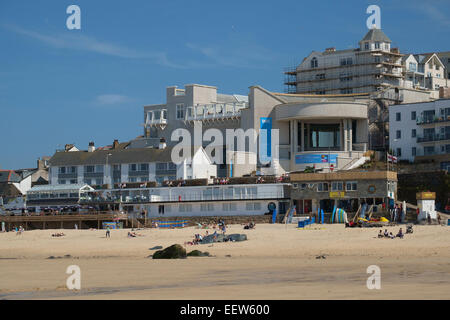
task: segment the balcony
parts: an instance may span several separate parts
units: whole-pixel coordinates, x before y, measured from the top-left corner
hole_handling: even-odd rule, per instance
[[[450,122],[450,115],[446,115],[448,116],[442,116],[438,117],[432,116],[434,117],[424,117],[422,116],[418,117],[416,121],[417,125],[430,124],[437,123]]]
[[[231,103],[209,104],[199,105],[188,107],[185,119],[186,122],[191,123],[195,121],[209,122],[214,121],[236,120],[240,119],[241,115],[241,110],[247,108],[248,104],[244,102],[239,103]]]
[[[159,109],[161,110],[156,110],[148,111],[146,116],[145,127],[150,127],[154,126],[159,127],[163,129],[167,124],[167,109]]]
[[[428,134],[421,137],[419,135],[417,138],[417,142],[419,143],[432,142],[439,141],[450,140],[450,133],[441,133],[439,134]]]

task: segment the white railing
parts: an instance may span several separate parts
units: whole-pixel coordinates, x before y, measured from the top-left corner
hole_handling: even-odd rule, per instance
[[[188,107],[186,115],[185,120],[189,121],[198,120],[213,120],[218,119],[237,118],[241,116],[241,110],[248,107],[247,103],[244,102],[240,103],[227,103],[207,104],[192,106]]]
[[[166,125],[167,123],[167,109],[161,109],[159,110],[152,110],[147,112],[145,124],[146,126],[161,125]]]

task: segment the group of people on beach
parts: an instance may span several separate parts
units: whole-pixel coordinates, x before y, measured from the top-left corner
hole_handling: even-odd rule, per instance
[[[378,238],[387,238],[394,239],[398,237],[398,238],[403,239],[404,235],[402,228],[400,228],[397,234],[394,236],[392,232],[388,232],[387,228],[386,230],[385,228],[384,233],[381,229],[380,231],[379,229]]]
[[[52,233],[52,237],[62,237],[66,235],[62,232],[58,232],[53,234]]]

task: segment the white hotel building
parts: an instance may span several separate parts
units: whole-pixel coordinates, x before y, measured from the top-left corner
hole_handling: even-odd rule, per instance
[[[394,105],[389,107],[390,141],[390,148],[395,155],[401,160],[407,160],[412,161],[432,159],[439,162],[442,169],[446,169],[450,167],[450,99],[440,99],[435,101],[429,102]]]

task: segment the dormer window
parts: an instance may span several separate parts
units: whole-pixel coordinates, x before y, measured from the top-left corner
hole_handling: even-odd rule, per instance
[[[380,49],[380,42],[375,42],[375,49]]]
[[[365,42],[364,47],[365,45],[364,49],[365,47],[365,50],[369,50],[369,42]]]
[[[311,68],[317,68],[318,66],[318,62],[316,57],[314,57],[313,59],[312,57],[311,64]]]

